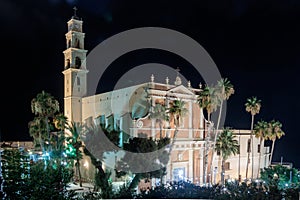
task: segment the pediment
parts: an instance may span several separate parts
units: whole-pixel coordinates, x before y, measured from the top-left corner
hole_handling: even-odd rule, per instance
[[[195,95],[194,93],[184,86],[182,85],[178,85],[180,86],[177,86],[169,90],[168,93],[184,94],[185,95]]]

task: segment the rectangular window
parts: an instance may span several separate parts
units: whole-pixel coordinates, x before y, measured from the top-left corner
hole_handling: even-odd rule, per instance
[[[77,77],[77,84],[79,87],[80,83],[80,77]]]
[[[220,151],[217,151],[217,155],[220,156]]]
[[[97,121],[96,124],[98,124],[102,126],[105,126],[105,115],[101,115],[97,117],[96,120]]]
[[[225,162],[224,168],[226,169],[224,170],[230,170],[230,162]]]
[[[258,151],[256,152],[260,153],[260,151],[261,147],[260,149],[261,145],[259,143],[258,146]]]
[[[238,145],[238,149],[237,154],[240,154],[240,145]]]
[[[247,152],[250,153],[251,151],[251,141],[252,140],[248,139],[247,146]]]
[[[115,117],[114,122],[114,130],[120,131],[118,130],[120,130],[120,119],[116,119]]]
[[[105,129],[106,128],[110,131],[114,129],[114,115],[112,114],[106,117],[105,125]]]
[[[178,153],[178,161],[182,161],[183,160],[183,156],[182,153]]]

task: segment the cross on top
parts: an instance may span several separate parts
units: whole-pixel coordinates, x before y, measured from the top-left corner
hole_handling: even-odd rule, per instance
[[[180,71],[179,67],[178,66],[176,70],[177,72],[177,76],[178,76]]]
[[[76,14],[77,10],[78,10],[76,6],[73,7],[74,13],[74,17],[78,16]]]

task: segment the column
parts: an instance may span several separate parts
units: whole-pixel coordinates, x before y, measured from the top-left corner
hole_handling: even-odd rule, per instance
[[[193,113],[192,106],[192,102],[190,99],[189,104],[188,112],[189,120],[188,124],[189,134],[189,138],[192,139],[193,137],[193,128],[192,130],[193,126]]]
[[[199,151],[200,156],[199,163],[200,161],[199,166],[199,184],[202,185],[203,183],[203,178],[204,172],[203,174],[204,166],[204,161],[203,163],[204,155],[204,149],[202,146],[201,149]]]
[[[156,132],[156,119],[151,119],[151,137],[154,138],[155,138]],[[152,108],[155,106],[155,100],[152,96],[151,100],[151,104]]]
[[[194,157],[193,159],[194,155],[193,157],[194,150],[191,149],[187,151],[189,151],[189,167],[188,165],[189,169],[189,176],[188,177],[190,181],[193,181],[194,176],[193,172],[194,166],[193,168],[193,163]]]
[[[136,137],[137,137],[137,132],[136,121],[134,118],[132,121],[132,125],[133,125],[131,129],[130,130],[130,136],[131,138]]]
[[[172,169],[171,165],[171,161],[170,159],[167,165],[167,173],[166,177],[167,175],[166,179],[168,179],[165,181],[171,181],[172,176],[171,178]],[[171,157],[170,158],[171,160]]]
[[[204,109],[200,108],[200,120],[199,118],[200,122],[199,126],[200,130],[200,138],[203,139],[204,133],[204,121],[203,110]]]
[[[170,128],[170,124],[169,121],[165,121],[165,128],[167,128],[166,132],[165,130],[166,133],[166,137],[170,137],[171,132],[169,128]],[[165,102],[166,109],[169,109],[170,105],[169,107],[169,99],[170,98],[166,97]]]

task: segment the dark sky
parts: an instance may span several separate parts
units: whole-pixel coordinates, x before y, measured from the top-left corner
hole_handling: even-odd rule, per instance
[[[283,138],[277,141],[274,154],[274,160],[280,161],[282,155],[283,161],[292,162],[296,167],[300,167],[300,157],[298,143],[298,122],[300,109],[298,95],[299,91],[298,74],[300,62],[300,2],[296,0],[271,0],[267,1],[259,0],[238,0],[224,1],[220,0],[170,1],[123,1],[95,0],[83,1],[68,0],[64,1],[58,0],[39,1],[29,0],[0,0],[0,36],[2,49],[1,54],[1,91],[2,118],[0,128],[2,141],[15,140],[30,140],[27,124],[33,117],[30,106],[30,100],[43,90],[53,95],[63,107],[63,71],[64,60],[62,52],[65,48],[65,34],[67,30],[66,23],[73,14],[73,7],[78,6],[77,14],[84,20],[85,48],[91,50],[102,41],[117,33],[134,28],[151,26],[169,28],[180,32],[192,38],[204,47],[216,64],[223,77],[227,77],[235,87],[235,93],[228,102],[227,109],[226,125],[239,129],[249,129],[251,117],[245,110],[244,104],[247,97],[256,96],[262,100],[261,112],[256,116],[256,120],[262,119],[266,121],[275,119],[280,121],[286,134]],[[122,73],[133,66],[154,61],[168,65],[174,68],[181,66],[181,73],[190,78],[194,87],[198,85],[198,77],[193,77],[188,64],[176,56],[165,52],[151,51],[147,52],[137,51],[119,58],[109,69],[116,72]],[[106,84],[104,89],[109,90],[113,84]],[[107,75],[108,79],[114,80],[115,76]]]

